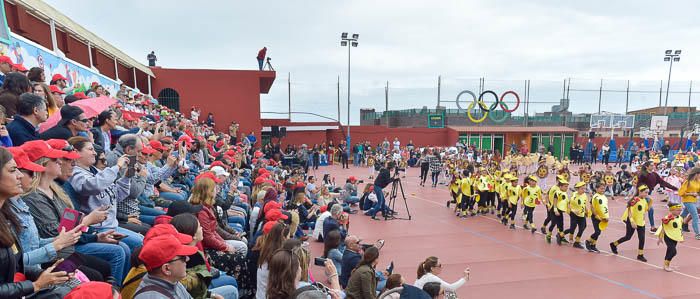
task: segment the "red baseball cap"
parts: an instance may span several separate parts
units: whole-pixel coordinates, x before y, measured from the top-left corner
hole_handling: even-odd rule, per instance
[[[59,87],[55,85],[51,85],[50,88],[51,93],[55,93],[64,94],[66,93],[62,91]]]
[[[189,256],[194,254],[198,251],[197,247],[184,245],[173,235],[166,234],[151,239],[146,244],[145,242],[138,257],[145,265],[147,270],[150,271],[172,261],[175,257],[182,256]]]
[[[228,166],[226,165],[221,161],[215,161],[210,164],[210,169],[216,166],[218,166],[226,168]]]
[[[69,153],[59,150],[53,149],[46,141],[42,140],[32,140],[34,141],[29,141],[23,144],[21,147],[27,154],[30,161],[36,161],[42,157],[51,158],[63,158]]]
[[[352,182],[358,181],[357,180],[357,178],[355,176],[351,176],[347,179]]]
[[[222,182],[221,180],[216,177],[216,175],[210,172],[204,172],[200,174],[195,178],[195,185],[200,179],[204,178],[208,178],[211,179],[216,183],[218,184]]]
[[[257,177],[254,182],[254,185],[258,185],[262,184],[265,180],[265,178],[263,177]]]
[[[43,172],[46,168],[31,161],[26,153],[22,148],[18,147],[10,147],[6,149],[8,149],[12,155],[16,163],[18,168],[24,169],[35,172]]]
[[[114,293],[112,285],[104,282],[96,281],[89,281],[91,282],[82,283],[77,286],[70,291],[64,298],[65,299],[113,299]]]
[[[282,213],[283,212],[279,209],[273,209],[265,213],[265,219],[268,221],[287,220],[288,218],[288,216]]]
[[[263,234],[267,234],[280,222],[274,221],[267,221],[263,227]]]
[[[166,235],[170,235],[174,236],[184,245],[191,243],[193,239],[190,235],[179,233],[175,227],[171,224],[158,224],[149,229],[144,238],[143,244],[145,244],[152,239],[161,236]]]
[[[264,204],[264,213],[267,213],[272,210],[278,210],[282,208],[282,204],[278,202],[274,201],[270,201]]]
[[[150,147],[154,149],[159,151],[163,151],[167,150],[160,141],[156,140],[153,140],[149,142]]]
[[[55,81],[62,80],[67,81],[67,79],[62,75],[60,74],[56,74],[52,76],[52,80],[50,81]]]
[[[14,64],[11,59],[10,57],[3,55],[4,56],[0,56],[0,63],[7,63],[11,65],[11,66],[14,65]]]
[[[73,94],[73,96],[80,100],[82,99],[86,99],[90,98],[86,96],[84,92],[77,92]]]
[[[254,153],[254,157],[257,158],[259,158],[263,156],[264,155],[261,151],[257,151]]]
[[[16,70],[20,72],[24,72],[28,70],[23,66],[23,64],[19,63],[21,64],[13,64],[13,66]]]
[[[66,154],[63,158],[73,160],[80,157],[80,154],[76,151],[74,149],[67,141],[68,140],[60,139],[51,139],[46,141],[52,148],[56,150],[60,150],[66,152]]]
[[[142,154],[146,154],[146,155],[155,153],[157,151],[149,146],[143,146],[142,150]]]

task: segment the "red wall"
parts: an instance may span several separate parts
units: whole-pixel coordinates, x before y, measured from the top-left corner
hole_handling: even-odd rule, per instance
[[[209,112],[213,112],[217,131],[227,131],[231,122],[236,120],[240,125],[239,133],[249,134],[252,130],[259,139],[262,128],[260,118],[260,71],[204,70],[151,68],[157,78],[152,81],[152,95],[157,96],[163,88],[174,88],[179,94],[181,112],[188,116],[192,106],[195,105],[200,108],[202,113],[200,119],[204,121]]]
[[[87,45],[79,41],[72,37],[68,37],[67,42],[68,40],[68,48],[69,52],[66,52],[66,56],[71,59],[89,68],[90,66],[88,49]]]
[[[117,65],[118,75],[119,79],[128,86],[134,86],[133,83],[134,82],[133,77],[133,70],[120,62],[119,61]]]

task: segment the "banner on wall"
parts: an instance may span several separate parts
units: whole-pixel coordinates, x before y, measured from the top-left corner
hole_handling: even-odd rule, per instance
[[[75,86],[74,92],[86,92],[92,83],[96,82],[101,85],[114,96],[119,87],[119,83],[86,67],[55,55],[54,52],[11,32],[10,45],[0,44],[0,54],[10,57],[15,64],[22,64],[27,69],[34,67],[40,67],[44,69],[47,85],[54,74],[60,74],[67,78],[67,86]]]

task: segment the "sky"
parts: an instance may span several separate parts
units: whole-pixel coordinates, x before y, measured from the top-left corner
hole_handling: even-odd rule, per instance
[[[340,32],[359,33],[359,46],[351,49],[350,122],[357,125],[361,107],[385,111],[385,85],[389,85],[389,110],[437,106],[438,80],[441,76],[440,101],[443,106],[454,109],[457,94],[463,90],[479,91],[479,78],[484,78],[484,88],[500,94],[510,89],[524,97],[525,80],[530,80],[530,114],[547,111],[563,97],[564,79],[570,79],[569,96],[574,113],[596,113],[600,102],[601,110],[619,113],[654,106],[665,102],[669,65],[663,58],[665,49],[683,49],[680,62],[674,62],[668,104],[687,107],[691,80],[698,80],[690,99],[692,107],[700,103],[700,78],[694,70],[700,69],[700,22],[697,17],[700,1],[555,1],[539,0],[521,1],[501,0],[479,1],[372,1],[364,0],[342,1],[136,1],[46,0],[49,4],[127,54],[146,64],[145,55],[154,50],[160,65],[168,68],[257,69],[256,52],[265,45],[278,76],[269,94],[261,96],[261,111],[266,112],[287,112],[287,100],[291,89],[292,111],[314,112],[337,120],[338,80],[340,84],[341,122],[347,123],[348,48],[340,46]],[[323,120],[316,117],[294,114],[292,120]],[[285,115],[263,114],[267,119]],[[627,79],[632,92],[626,97]],[[523,115],[524,104],[514,114]],[[510,105],[516,105],[513,99],[505,101]],[[602,78],[604,91],[599,93]]]

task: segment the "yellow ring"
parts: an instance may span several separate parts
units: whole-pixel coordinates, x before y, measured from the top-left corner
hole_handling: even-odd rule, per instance
[[[474,102],[472,102],[468,105],[467,110],[467,115],[470,121],[471,121],[474,123],[480,123],[484,121],[488,116],[489,113],[488,112],[484,112],[482,118],[478,119],[476,119],[472,116],[471,112],[474,108],[476,103]]]

